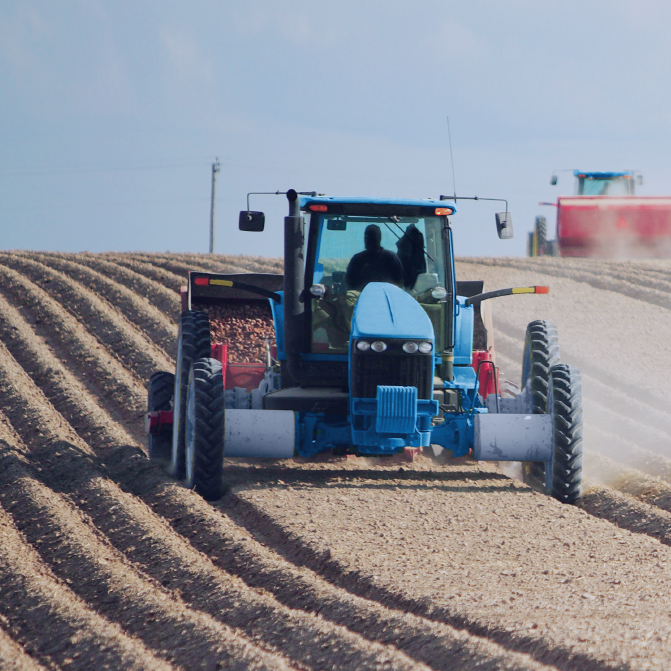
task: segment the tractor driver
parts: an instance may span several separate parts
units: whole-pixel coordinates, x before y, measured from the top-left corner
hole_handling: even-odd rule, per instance
[[[397,254],[381,247],[381,230],[378,225],[372,224],[366,227],[364,234],[365,250],[354,255],[348,265],[346,275],[347,289],[361,291],[370,281],[387,282],[402,286],[404,279],[403,267]]]

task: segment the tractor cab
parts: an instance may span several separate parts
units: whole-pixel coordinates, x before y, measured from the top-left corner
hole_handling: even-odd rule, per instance
[[[635,191],[635,186],[636,178],[634,171],[616,172],[585,172],[574,170],[575,184],[575,195],[582,196],[621,196],[634,195]]]
[[[436,347],[441,352],[447,345],[446,336],[451,332],[454,297],[454,274],[448,216],[455,212],[455,207],[436,201],[363,201],[328,198],[302,198],[301,209],[307,219],[306,227],[309,232],[305,262],[305,281],[309,296],[306,320],[309,324],[309,341],[306,348],[313,354],[348,355],[353,315],[362,292],[370,282],[391,284],[421,306],[429,318],[437,338]],[[378,233],[378,241],[366,242],[366,230]]]

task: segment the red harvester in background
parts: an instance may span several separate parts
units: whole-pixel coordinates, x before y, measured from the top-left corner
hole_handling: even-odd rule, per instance
[[[671,197],[635,196],[635,183],[642,184],[641,175],[631,171],[616,173],[574,171],[576,182],[574,197],[560,196],[556,203],[541,203],[557,207],[557,223],[555,240],[547,240],[547,228],[545,216],[536,217],[534,230],[528,234],[527,256],[597,257],[602,258],[671,258]],[[557,184],[557,176],[553,175],[551,184]]]

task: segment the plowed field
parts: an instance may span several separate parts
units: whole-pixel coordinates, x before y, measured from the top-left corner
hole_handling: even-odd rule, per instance
[[[174,368],[179,292],[187,270],[282,272],[279,260],[244,257],[132,254],[0,253],[0,669],[19,669],[637,669],[671,669],[671,349],[671,263],[504,259],[461,259],[458,279],[485,279],[487,289],[526,284],[549,284],[550,296],[509,296],[493,303],[498,361],[507,378],[519,382],[524,329],[531,319],[546,318],[558,324],[562,361],[580,366],[583,374],[586,423],[585,492],[574,508],[531,491],[514,477],[514,469],[438,455],[402,465],[354,459],[318,463],[232,462],[226,466],[232,489],[213,506],[173,481],[146,458],[142,428],[149,374]]]

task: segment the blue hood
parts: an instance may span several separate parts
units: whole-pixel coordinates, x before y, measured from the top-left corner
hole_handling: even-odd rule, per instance
[[[434,330],[428,315],[416,300],[403,290],[392,284],[380,282],[370,282],[363,290],[356,305],[353,316],[351,334],[353,338],[367,337],[394,338],[434,339]]]

